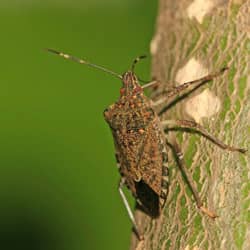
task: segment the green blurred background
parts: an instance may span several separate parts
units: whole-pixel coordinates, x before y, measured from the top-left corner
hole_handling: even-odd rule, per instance
[[[0,0],[1,57],[0,64],[0,108],[1,112],[0,123],[0,155],[0,249],[58,249],[62,250],[103,249],[128,249],[130,238],[131,226],[117,190],[119,175],[115,164],[113,141],[110,131],[103,118],[103,110],[117,99],[120,85],[119,80],[102,72],[68,61],[44,51],[43,48],[50,47],[82,57],[111,69],[121,74],[128,69],[134,57],[141,54],[148,54],[150,40],[154,32],[155,20],[157,12],[157,1],[133,0],[63,0],[59,1],[53,0],[34,1],[30,0]],[[150,79],[150,60],[145,60],[135,69],[142,79]]]

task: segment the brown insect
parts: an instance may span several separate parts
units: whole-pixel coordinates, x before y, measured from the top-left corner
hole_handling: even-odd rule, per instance
[[[133,226],[135,232],[141,241],[144,237],[139,231],[131,209],[122,189],[125,184],[128,187],[136,199],[138,205],[141,209],[152,217],[158,217],[163,208],[167,197],[169,184],[167,146],[164,129],[172,126],[177,127],[192,128],[222,148],[231,151],[238,151],[245,154],[245,149],[236,148],[225,144],[206,131],[203,127],[193,121],[183,120],[173,120],[161,121],[154,108],[166,102],[174,96],[179,95],[182,91],[187,90],[190,86],[199,87],[216,77],[224,72],[228,68],[224,68],[217,73],[208,75],[200,79],[182,84],[182,85],[170,89],[165,93],[165,97],[155,102],[149,99],[144,93],[144,88],[150,87],[156,84],[156,80],[141,87],[138,80],[134,72],[134,68],[137,62],[146,56],[142,56],[135,59],[130,70],[121,75],[102,67],[64,53],[49,48],[48,51],[79,63],[91,66],[111,74],[119,78],[122,82],[122,87],[120,90],[120,98],[113,104],[108,107],[104,112],[104,116],[111,129],[113,135],[116,152],[117,165],[121,176],[119,184],[119,191]],[[188,177],[189,184],[198,208],[210,217],[215,219],[216,215],[203,206],[198,194]],[[184,172],[184,163],[182,154],[179,145],[175,142],[171,145],[177,157],[177,162]]]

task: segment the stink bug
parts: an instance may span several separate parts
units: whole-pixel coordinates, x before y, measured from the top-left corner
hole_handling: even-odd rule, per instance
[[[228,68],[224,68],[218,72],[190,82],[187,82],[177,87],[172,88],[165,92],[164,97],[155,102],[148,98],[144,93],[144,88],[150,87],[159,83],[156,81],[151,82],[143,86],[139,85],[139,81],[134,72],[136,63],[146,56],[142,56],[135,59],[130,70],[121,75],[105,68],[61,52],[49,48],[48,51],[67,59],[99,69],[113,75],[122,81],[122,86],[120,90],[120,96],[118,100],[104,111],[104,116],[112,132],[115,146],[117,163],[121,178],[119,184],[119,191],[133,226],[135,232],[140,240],[144,237],[139,231],[131,209],[122,189],[125,184],[129,188],[141,209],[152,217],[158,217],[166,201],[169,186],[167,145],[163,128],[171,126],[189,128],[194,129],[201,134],[222,148],[231,151],[237,151],[245,154],[245,149],[236,148],[225,144],[209,133],[201,126],[193,121],[183,120],[173,120],[161,121],[159,115],[155,110],[156,106],[168,102],[171,97],[178,95],[185,90],[192,86],[197,88],[223,73]],[[189,179],[187,179],[198,208],[210,217],[214,219],[217,215],[204,207],[197,192]],[[179,145],[175,142],[172,146],[176,154],[178,162],[183,171],[184,162],[182,154],[180,150]]]

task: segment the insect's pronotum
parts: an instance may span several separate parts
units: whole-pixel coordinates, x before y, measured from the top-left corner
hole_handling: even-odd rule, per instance
[[[142,57],[135,59],[130,70],[121,75],[105,68],[52,49],[48,49],[48,51],[81,64],[89,65],[113,75],[122,81],[122,86],[120,90],[120,96],[118,100],[104,111],[104,116],[111,129],[113,135],[116,153],[117,164],[121,177],[118,189],[128,213],[130,219],[133,225],[134,230],[140,240],[143,240],[143,234],[139,231],[131,209],[129,205],[122,189],[125,184],[131,191],[141,209],[152,217],[157,217],[163,208],[167,197],[169,185],[168,168],[167,143],[165,138],[164,129],[170,126],[189,128],[194,129],[201,134],[223,149],[245,153],[245,149],[238,148],[231,146],[225,144],[209,133],[200,125],[193,121],[185,120],[169,120],[161,121],[155,110],[155,106],[165,103],[168,105],[168,100],[172,97],[178,95],[192,86],[197,88],[223,73],[228,68],[224,68],[214,74],[210,74],[200,79],[185,83],[177,87],[172,88],[164,94],[164,97],[155,102],[151,100],[144,94],[143,89],[155,85],[156,81],[151,82],[143,86],[141,86],[134,72],[135,65]],[[189,180],[188,181],[196,203],[199,209],[210,217],[214,219],[217,215],[204,207],[196,190]],[[171,148],[174,149],[180,167],[184,170],[184,164],[183,157],[178,144],[175,141]]]

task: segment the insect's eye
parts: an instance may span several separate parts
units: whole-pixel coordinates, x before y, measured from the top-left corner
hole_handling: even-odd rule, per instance
[[[142,93],[143,90],[141,86],[136,86],[133,91],[134,96],[135,95],[140,95],[138,94]]]
[[[121,88],[120,90],[120,94],[121,96],[125,94],[126,90],[125,92],[125,88]]]
[[[109,118],[109,109],[107,107],[103,112],[103,114],[105,118]]]

